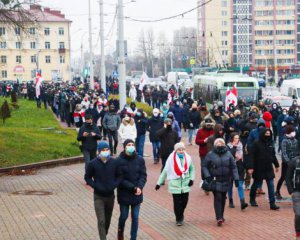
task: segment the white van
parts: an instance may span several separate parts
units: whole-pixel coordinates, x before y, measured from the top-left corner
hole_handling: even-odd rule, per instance
[[[300,105],[300,79],[292,79],[290,80],[284,80],[280,88],[281,95],[287,96],[297,100],[297,104]]]
[[[168,85],[173,85],[171,84],[178,85],[176,84],[180,85],[185,81],[190,79],[188,73],[184,72],[168,72],[167,77],[167,81]]]

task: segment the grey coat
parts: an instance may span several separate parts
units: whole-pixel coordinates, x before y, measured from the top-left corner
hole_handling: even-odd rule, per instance
[[[121,122],[120,116],[115,113],[112,113],[110,112],[104,116],[103,122],[103,126],[106,130],[115,131],[119,129]]]
[[[232,180],[239,180],[239,177],[237,168],[236,163],[232,155],[228,150],[224,153],[220,154],[216,153],[215,149],[214,149],[208,153],[205,158],[202,162],[202,167],[205,179],[206,178],[212,178],[216,180],[216,191],[223,192],[227,192],[229,188],[231,179]]]

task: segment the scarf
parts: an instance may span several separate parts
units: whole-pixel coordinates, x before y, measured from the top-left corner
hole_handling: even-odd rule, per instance
[[[184,179],[188,171],[191,164],[191,157],[186,153],[184,153],[184,161],[182,166],[180,158],[177,155],[175,151],[173,151],[169,156],[166,162],[165,169],[167,174],[167,178],[168,180],[172,180],[180,178],[182,178]]]

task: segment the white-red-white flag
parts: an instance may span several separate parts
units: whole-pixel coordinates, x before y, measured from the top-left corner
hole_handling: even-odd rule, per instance
[[[237,93],[238,94],[236,86],[236,84],[234,85],[232,90],[229,90],[229,86],[226,92],[225,104],[226,110],[228,110],[230,105],[233,104],[235,106],[237,106],[238,97]]]
[[[142,91],[145,85],[149,80],[149,78],[145,72],[144,71],[140,79],[139,90],[141,90]]]
[[[40,89],[41,85],[44,80],[41,76],[41,74],[39,73],[37,73],[36,80],[36,87],[35,85],[36,91],[36,98],[39,98],[40,94]]]

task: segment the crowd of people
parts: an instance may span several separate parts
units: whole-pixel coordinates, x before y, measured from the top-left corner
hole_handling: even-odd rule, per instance
[[[299,109],[296,102],[288,109],[284,109],[276,103],[266,107],[263,101],[249,105],[239,100],[237,106],[231,105],[226,110],[222,102],[214,102],[209,109],[204,99],[192,99],[190,91],[177,93],[171,88],[168,94],[169,98],[157,102],[152,93],[150,100],[144,102],[155,106],[150,117],[133,101],[128,105],[120,106],[116,96],[112,94],[108,99],[106,93],[100,89],[90,91],[83,86],[63,85],[53,85],[41,86],[41,94],[37,101],[38,108],[43,102],[46,109],[49,105],[60,120],[76,127],[85,162],[85,180],[94,190],[94,200],[100,238],[106,239],[114,206],[114,190],[117,189],[117,197],[120,208],[120,214],[118,228],[118,239],[124,239],[124,229],[130,207],[132,220],[131,231],[131,239],[137,239],[139,211],[143,198],[143,189],[146,183],[147,175],[144,158],[144,145],[148,131],[153,153],[153,163],[162,165],[160,176],[155,187],[156,191],[168,180],[168,191],[172,193],[176,226],[184,225],[184,212],[188,202],[190,192],[195,180],[195,163],[199,163],[201,167],[202,188],[206,194],[213,193],[216,222],[219,227],[225,222],[224,213],[227,197],[229,201],[229,208],[235,208],[233,197],[233,185],[237,188],[241,210],[245,211],[249,204],[253,207],[258,207],[256,196],[265,194],[262,187],[265,181],[267,186],[270,210],[279,210],[276,200],[282,200],[281,190],[284,181],[292,198],[294,207],[296,236],[300,239],[300,130],[299,126],[300,120]],[[199,146],[199,159],[193,159],[182,141],[182,135],[185,131],[188,135],[187,144]],[[275,173],[281,167],[280,179],[275,187]],[[118,154],[119,139],[123,146],[122,151]],[[247,203],[247,190],[250,202]],[[27,97],[21,89],[23,96]]]

